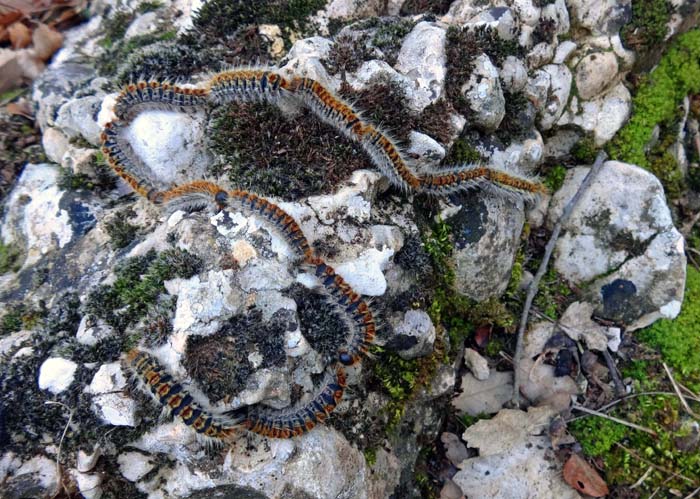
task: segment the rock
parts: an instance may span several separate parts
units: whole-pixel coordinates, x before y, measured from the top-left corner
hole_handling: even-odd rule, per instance
[[[504,89],[513,92],[521,91],[525,86],[527,84],[528,78],[527,68],[521,60],[513,56],[508,55],[505,59],[500,70],[499,75],[501,83]]]
[[[331,90],[338,91],[340,84],[340,80],[330,76],[321,61],[327,58],[333,45],[332,41],[326,38],[317,36],[296,41],[285,58],[286,63],[281,69],[289,76],[295,75],[315,79]]]
[[[445,431],[441,436],[441,441],[445,448],[445,455],[448,459],[455,467],[459,467],[463,461],[469,457],[465,444],[460,439],[457,435]]]
[[[551,62],[554,56],[554,49],[553,45],[546,42],[541,42],[536,45],[527,53],[526,58],[529,69],[535,69]]]
[[[81,344],[89,346],[95,346],[100,341],[114,334],[114,331],[112,327],[102,321],[96,321],[92,320],[87,316],[83,316],[76,333],[76,341]]]
[[[580,498],[579,494],[563,481],[560,468],[553,454],[550,442],[543,428],[547,428],[554,411],[548,408],[530,408],[527,413],[517,410],[501,410],[492,420],[482,420],[467,428],[463,436],[468,447],[478,449],[479,456],[465,461],[453,480],[463,491],[467,491],[472,497],[500,497],[512,499],[525,499],[531,497],[553,497],[564,499]]]
[[[579,96],[582,100],[589,100],[602,92],[611,84],[618,74],[618,66],[616,54],[609,52],[598,52],[587,55],[580,61],[576,67],[576,84]]]
[[[137,36],[142,36],[157,31],[159,26],[158,27],[159,16],[157,12],[152,11],[143,14],[137,17],[131,23],[124,34],[124,38],[127,39]]]
[[[89,454],[85,451],[81,449],[77,452],[76,465],[77,471],[83,473],[87,473],[93,469],[102,455],[102,452],[99,447],[96,446],[93,453]]]
[[[567,158],[569,156],[572,149],[581,139],[581,134],[575,130],[563,129],[559,129],[552,135],[548,137],[546,141],[544,154],[545,158],[550,158],[556,160]]]
[[[588,289],[588,301],[596,307],[596,315],[623,323],[631,330],[646,326],[659,317],[673,318],[677,315],[683,292],[685,276],[685,260],[682,237],[674,227],[659,181],[650,173],[636,166],[609,160],[583,196],[564,228],[564,235],[558,240],[555,250],[555,268],[564,278],[575,283],[593,282]],[[550,223],[559,217],[565,205],[574,194],[589,169],[578,167],[568,172],[563,187],[553,196],[549,214]]]
[[[355,19],[380,15],[386,2],[379,0],[371,0],[360,2],[353,0],[332,0],[325,10],[329,18]]]
[[[631,17],[631,0],[571,0],[567,3],[572,12],[572,16],[575,24],[590,31],[595,35],[613,35],[617,33],[623,25],[630,21]]]
[[[544,130],[548,130],[557,122],[564,110],[568,102],[572,81],[572,76],[570,71],[567,66],[558,64],[548,64],[541,69],[550,76],[550,85],[541,115],[540,122],[540,127]]]
[[[488,379],[490,373],[487,360],[477,352],[470,348],[466,348],[464,352],[464,359],[466,367],[470,370],[477,380],[482,381]]]
[[[429,136],[419,132],[411,131],[409,137],[410,144],[406,152],[410,155],[416,157],[416,162],[423,168],[436,167],[445,156],[445,148],[435,140]]]
[[[442,488],[440,492],[440,499],[464,499],[464,495],[459,487],[450,479],[446,479]]]
[[[566,40],[559,44],[556,49],[552,62],[555,64],[562,64],[566,62],[576,48],[577,44],[570,40]]]
[[[20,348],[25,345],[29,344],[33,334],[31,331],[23,330],[2,337],[0,340],[0,356],[8,356],[12,351]]]
[[[55,127],[47,127],[44,131],[42,137],[42,144],[47,157],[49,159],[54,163],[61,164],[63,156],[70,147],[69,138]]]
[[[522,23],[531,27],[535,27],[540,18],[541,12],[541,8],[538,1],[537,6],[533,0],[513,0],[512,7],[517,16]]]
[[[592,101],[580,102],[576,96],[572,98],[569,108],[561,117],[557,124],[563,126],[571,124],[576,125],[587,131],[592,132],[596,146],[601,146],[611,139],[624,124],[627,120],[631,112],[631,95],[623,83],[619,83],[607,93],[599,96]]]
[[[106,424],[116,426],[126,426],[135,427],[138,423],[136,414],[137,408],[135,401],[122,392],[127,383],[120,366],[119,361],[107,364],[103,364],[94,376],[86,392],[92,394],[92,408],[96,415]]]
[[[100,138],[101,128],[96,119],[103,99],[96,96],[89,96],[78,99],[71,100],[60,107],[54,125],[71,138],[78,137],[82,137],[90,143],[97,146],[101,143]]]
[[[64,193],[58,186],[58,168],[47,164],[27,164],[7,199],[2,227],[2,237],[5,244],[14,243],[25,247],[26,253],[25,267],[37,262],[43,255],[67,245],[73,239],[73,233],[68,212],[60,206]]]
[[[462,392],[452,400],[452,404],[459,414],[467,414],[471,416],[477,416],[481,414],[493,414],[499,411],[505,403],[512,399],[513,391],[513,372],[505,372],[495,371],[484,381],[479,381],[470,373],[466,373],[462,378],[461,386]]]
[[[435,102],[443,95],[446,70],[446,62],[445,49],[446,33],[444,29],[427,22],[419,22],[404,40],[395,67],[398,71],[412,80],[413,86],[407,95],[409,106],[418,113],[430,104]]]
[[[100,499],[103,495],[103,491],[100,486],[102,482],[102,478],[100,474],[94,473],[95,474],[82,473],[76,470],[71,470],[71,475],[77,483],[79,491],[85,499]]]
[[[455,248],[453,254],[456,275],[455,286],[459,292],[477,301],[482,301],[490,297],[499,295],[506,290],[524,222],[524,210],[522,201],[513,202],[509,200],[494,198],[491,193],[480,192],[476,194],[470,193],[458,199],[463,203],[461,210],[447,221],[453,229],[455,240]]]
[[[138,115],[124,131],[124,137],[128,140],[137,156],[142,160],[146,167],[144,171],[155,185],[166,186],[175,183],[183,183],[193,179],[207,177],[206,166],[210,163],[208,154],[200,145],[205,143],[205,125],[202,113],[174,113],[167,111],[151,110]]]
[[[398,352],[401,357],[407,360],[427,355],[433,350],[436,334],[435,328],[430,318],[426,312],[422,310],[409,310],[405,314],[401,322],[393,328],[395,334],[390,341],[392,344],[401,345]]]
[[[482,54],[473,59],[474,68],[469,80],[462,86],[461,91],[474,114],[471,118],[474,124],[482,128],[486,131],[492,131],[498,128],[505,114],[505,99],[501,87],[498,71],[487,55]]]
[[[514,18],[513,13],[509,8],[503,7],[496,7],[483,11],[469,19],[465,26],[469,26],[474,28],[481,27],[487,27],[495,31],[502,40],[513,40],[516,36],[518,31],[516,27],[516,22]]]
[[[397,72],[394,68],[384,61],[372,59],[372,60],[363,62],[356,72],[348,74],[348,82],[355,90],[360,91],[366,88],[370,83],[385,80],[394,81],[406,88],[411,86],[410,79]]]
[[[87,65],[66,62],[58,65],[54,64],[34,81],[32,100],[37,103],[36,119],[42,130],[49,126],[56,126],[55,120],[61,107],[72,98],[76,90],[85,85],[94,75],[94,68]],[[68,108],[64,113],[68,114]]]
[[[258,33],[269,41],[270,45],[269,51],[271,56],[276,57],[281,56],[284,52],[284,39],[282,36],[282,31],[278,25],[270,24],[263,24],[258,26]]]
[[[138,481],[153,469],[154,465],[149,457],[140,452],[130,451],[119,455],[117,459],[120,469],[121,474],[128,480],[132,482]]]
[[[41,455],[38,455],[24,462],[3,485],[3,497],[7,499],[40,498],[48,498],[55,497],[60,491],[60,487],[58,471],[55,460],[53,460]]]
[[[562,35],[568,33],[570,29],[570,25],[569,12],[568,12],[565,0],[556,0],[553,2],[549,3],[542,8],[541,19],[552,20],[556,35]]]
[[[604,351],[608,348],[608,340],[607,329],[592,320],[594,313],[594,309],[591,304],[583,302],[573,302],[562,315],[559,324],[562,330],[572,339],[576,341],[583,341],[589,350]]]
[[[75,372],[78,367],[76,363],[70,360],[57,357],[51,357],[44,361],[40,368],[38,379],[39,388],[43,390],[48,390],[55,394],[65,391],[73,382]]]
[[[558,412],[567,410],[570,406],[572,396],[578,395],[580,391],[578,386],[571,376],[556,376],[554,366],[544,363],[539,359],[535,361],[528,358],[522,358],[519,365],[521,373],[520,393],[534,406],[550,406]]]

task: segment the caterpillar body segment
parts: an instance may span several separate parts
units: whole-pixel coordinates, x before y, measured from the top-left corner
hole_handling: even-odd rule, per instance
[[[299,436],[312,430],[316,425],[324,422],[335,409],[342,399],[347,384],[345,370],[338,364],[334,379],[325,384],[321,391],[310,401],[297,409],[290,412],[272,412],[256,409],[246,409],[247,413],[243,418],[242,426],[249,431],[271,438],[288,438]]]
[[[217,104],[223,104],[231,102],[240,102],[262,100],[274,100],[290,88],[290,81],[274,71],[262,69],[236,69],[215,74],[207,84],[206,91],[211,101]]]
[[[420,192],[437,196],[445,196],[477,187],[486,188],[494,187],[497,191],[502,190],[511,193],[521,193],[527,198],[546,193],[547,189],[544,185],[531,178],[521,175],[481,165],[466,165],[449,170],[428,174],[421,178]]]
[[[192,396],[184,389],[183,385],[173,379],[152,355],[139,349],[133,349],[126,355],[125,366],[147,390],[154,400],[166,408],[173,416],[177,417],[186,425],[192,428],[197,434],[207,438],[222,441],[228,440],[241,429],[238,424],[228,422],[214,415],[197,404]]]
[[[208,90],[204,88],[197,88],[183,87],[166,82],[140,80],[135,83],[129,84],[123,88],[114,107],[114,111],[118,119],[127,121],[133,118],[138,112],[140,107],[145,104],[150,107],[175,108],[188,108],[205,106],[209,98]]]
[[[361,362],[362,358],[368,354],[369,348],[374,341],[376,334],[376,323],[370,307],[367,303],[341,276],[336,273],[334,269],[319,258],[314,258],[310,263],[315,275],[321,282],[324,292],[344,319],[349,332],[349,338],[345,345],[338,353],[338,361],[344,365],[350,366]]]

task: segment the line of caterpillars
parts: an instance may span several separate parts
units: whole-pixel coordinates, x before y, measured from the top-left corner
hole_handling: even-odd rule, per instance
[[[326,419],[340,401],[346,385],[343,367],[359,363],[374,340],[376,329],[374,316],[369,306],[335,270],[314,253],[296,221],[277,205],[255,194],[240,190],[226,190],[211,182],[196,181],[159,190],[145,176],[147,172],[139,170],[130,152],[120,145],[121,134],[135,116],[144,109],[163,107],[183,109],[257,100],[273,102],[283,98],[299,99],[320,118],[360,144],[375,164],[394,184],[403,189],[440,196],[467,189],[484,182],[525,195],[545,192],[542,184],[521,176],[480,165],[466,165],[420,176],[411,169],[395,142],[319,83],[309,78],[287,78],[269,69],[239,69],[216,74],[201,88],[184,87],[165,82],[143,81],[126,86],[118,97],[114,110],[116,118],[106,125],[102,133],[102,151],[111,167],[138,193],[155,204],[172,204],[184,199],[200,199],[221,209],[231,208],[258,215],[270,222],[288,242],[304,265],[311,268],[322,284],[322,289],[340,312],[345,314],[352,326],[346,346],[339,350],[334,376],[310,402],[291,412],[272,413],[254,408],[239,410],[234,418],[221,417],[206,411],[163,368],[151,354],[135,349],[126,356],[126,365],[149,390],[155,399],[199,434],[217,440],[227,440],[236,429],[243,428],[271,438],[287,438],[302,434]]]

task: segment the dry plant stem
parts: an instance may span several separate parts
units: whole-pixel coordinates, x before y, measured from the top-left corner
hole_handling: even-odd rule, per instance
[[[67,422],[62,433],[61,438],[59,442],[56,461],[56,473],[59,478],[59,484],[56,486],[59,487],[63,484],[63,480],[61,478],[62,475],[60,465],[61,456],[62,448],[62,444],[66,435],[68,429],[72,421],[74,410],[70,408],[64,404],[60,402],[52,401],[46,401],[45,404],[52,404],[59,405],[68,410],[69,410],[69,417]],[[58,496],[60,491],[58,489],[53,496],[54,497]],[[65,491],[67,493],[69,492]]]
[[[682,394],[680,388],[674,378],[668,366],[665,362],[662,362],[665,371],[686,413],[696,419],[700,419],[700,417],[691,410],[685,398]]]
[[[697,496],[699,493],[700,495],[700,487],[698,487],[692,492],[683,499],[690,499]]]
[[[529,286],[519,325],[516,348],[514,359],[514,381],[513,396],[511,401],[513,407],[519,407],[520,403],[520,394],[519,390],[521,379],[521,375],[519,367],[519,360],[522,355],[524,335],[528,320],[529,312],[538,290],[539,283],[546,272],[548,264],[562,228],[563,224],[567,221],[584,192],[586,191],[601,168],[607,156],[605,152],[600,150],[593,165],[581,184],[577,192],[566,206],[561,216],[554,227],[550,238],[546,246],[543,259],[537,272]]]
[[[683,475],[676,473],[673,471],[649,461],[641,456],[637,453],[631,449],[616,441],[615,445],[619,447],[633,457],[642,462],[662,472],[673,476],[681,479],[689,483],[694,486],[698,486],[698,483],[693,479]]]
[[[634,489],[638,487],[646,480],[653,470],[653,468],[649,467],[646,471],[634,484],[630,486],[630,489]]]
[[[616,396],[621,397],[625,395],[625,388],[623,383],[621,379],[616,365],[613,358],[607,350],[602,352],[613,381],[615,388]]]
[[[650,429],[615,417],[609,416],[607,414],[578,405],[574,405],[572,409],[609,420],[637,430],[642,431],[656,437],[657,433]]]

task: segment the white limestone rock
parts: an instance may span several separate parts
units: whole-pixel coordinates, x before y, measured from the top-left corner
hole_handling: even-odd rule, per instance
[[[519,58],[509,55],[505,59],[501,66],[499,73],[500,80],[503,88],[512,92],[517,92],[522,90],[528,82],[528,71],[524,63]]]
[[[589,100],[604,91],[614,80],[617,77],[619,68],[616,55],[611,52],[597,52],[586,55],[576,66],[576,85],[579,97],[584,100]]]
[[[78,366],[76,363],[70,360],[58,357],[50,357],[44,361],[40,367],[38,379],[39,388],[43,390],[48,390],[54,394],[58,394],[64,391],[70,386],[74,379],[75,372]]]
[[[436,334],[436,329],[427,313],[422,310],[409,310],[404,315],[402,319],[394,328],[394,335],[390,341],[395,341],[403,346],[408,346],[405,348],[401,348],[398,353],[404,359],[408,360],[427,355],[433,350]]]
[[[112,362],[101,366],[95,374],[90,384],[86,389],[86,392],[92,394],[92,410],[106,424],[116,426],[127,426],[134,427],[139,423],[136,415],[137,407],[136,402],[123,392],[127,382],[122,372],[120,362]]]
[[[446,57],[445,53],[446,31],[432,23],[420,21],[406,37],[400,50],[395,68],[402,74],[411,79],[413,84],[408,93],[408,103],[414,111],[419,112],[432,103],[438,100],[444,94],[444,83],[446,72]]]
[[[488,132],[497,129],[505,115],[505,99],[502,90],[498,71],[486,54],[481,54],[475,58],[473,62],[474,68],[469,80],[463,85],[460,91],[467,101],[474,114],[472,118],[473,123]]]
[[[476,351],[470,348],[466,348],[464,352],[464,360],[466,367],[470,370],[477,380],[484,381],[489,378],[490,372],[487,360]]]
[[[541,129],[546,130],[550,129],[558,120],[564,111],[568,101],[572,83],[572,76],[571,72],[567,66],[562,64],[550,64],[543,67],[542,70],[549,75],[550,84],[541,114],[540,121],[540,125]]]

